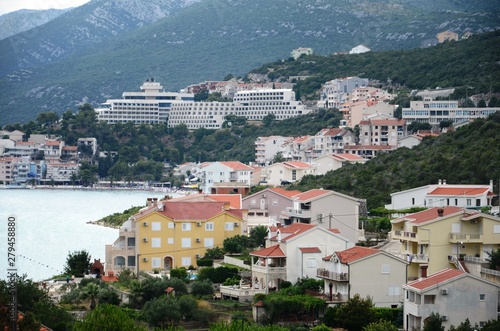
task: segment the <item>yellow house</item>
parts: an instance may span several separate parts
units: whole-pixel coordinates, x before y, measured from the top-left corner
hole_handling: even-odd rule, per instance
[[[173,268],[196,266],[196,260],[203,256],[208,248],[222,247],[224,239],[233,236],[242,234],[244,215],[246,211],[239,209],[230,209],[230,202],[212,201],[163,201],[157,202],[155,199],[150,207],[133,216],[135,227],[135,236],[136,240],[135,253],[137,264],[137,272],[143,271],[162,270]]]
[[[392,220],[392,239],[401,240],[401,250],[396,254],[410,262],[408,269],[408,280],[421,278],[447,268],[457,268],[463,270],[462,260],[471,259],[486,261],[487,253],[500,248],[500,218],[455,206],[433,208]]]

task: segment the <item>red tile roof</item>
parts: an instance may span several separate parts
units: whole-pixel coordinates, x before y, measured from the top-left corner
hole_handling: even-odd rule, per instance
[[[279,245],[275,245],[263,249],[251,252],[250,255],[261,257],[286,257],[286,255],[280,247]]]
[[[302,247],[298,249],[303,253],[321,253],[321,250],[317,247]]]
[[[336,228],[330,228],[332,229],[327,229],[330,231],[337,234],[340,234],[340,231]]]
[[[483,194],[489,191],[489,187],[467,187],[463,186],[465,187],[439,187],[427,194],[430,195],[437,195],[458,196],[474,196]]]
[[[59,141],[46,141],[45,144],[47,146],[59,146],[61,142]]]
[[[205,220],[215,216],[225,211],[224,208],[224,202],[219,202],[201,201],[195,202],[173,201],[163,202],[164,210],[158,210],[155,206],[151,207],[147,210],[140,212],[135,215],[138,219],[153,212],[157,212],[174,220]],[[228,210],[232,213],[235,214],[234,210]]]
[[[238,161],[221,161],[219,163],[224,165],[234,170],[245,171],[249,171],[253,170],[251,167],[244,164]]]
[[[347,160],[366,161],[364,158],[355,154],[347,153],[338,153],[336,154],[332,154],[332,156],[338,158]]]
[[[275,231],[279,231],[281,234],[281,240],[282,242],[286,242],[295,237],[313,228],[314,228],[318,227],[316,225],[301,223],[294,223],[292,224],[284,227],[280,227]],[[277,235],[269,239],[271,241],[275,241],[279,240]]]
[[[305,169],[313,167],[311,165],[311,164],[305,162],[295,161],[290,161],[288,162],[282,162],[282,165],[293,168],[303,168]]]
[[[313,189],[308,191],[307,191],[294,196],[294,198],[300,201],[305,201],[309,200],[325,195],[332,193],[334,191],[319,189]]]
[[[290,198],[303,192],[296,190],[288,190],[278,187],[274,187],[276,188],[271,188],[268,190],[275,192],[279,194]]]
[[[380,251],[376,249],[368,248],[360,246],[355,246],[351,248],[340,252],[336,252],[336,253],[339,258],[340,262],[346,264],[363,258],[371,255],[379,253]]]
[[[434,287],[440,283],[451,280],[462,275],[467,273],[457,269],[445,269],[431,275],[429,277],[413,281],[408,283],[407,286],[410,286],[416,289],[422,290]]]
[[[410,221],[411,223],[418,224],[423,223],[437,219],[438,219],[438,209],[443,209],[443,217],[444,217],[461,212],[465,212],[464,208],[460,207],[452,206],[448,206],[444,207],[436,207],[412,214],[393,220],[392,223],[397,223],[404,220]]]

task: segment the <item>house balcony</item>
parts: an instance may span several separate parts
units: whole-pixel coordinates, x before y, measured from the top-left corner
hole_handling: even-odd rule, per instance
[[[311,218],[311,211],[309,210],[300,209],[286,208],[286,213],[289,217],[306,218]]]
[[[318,268],[317,271],[316,275],[318,278],[322,278],[328,280],[336,281],[341,282],[348,282],[349,280],[349,274],[347,273],[343,273],[333,272],[323,268]]]
[[[130,227],[120,227],[119,232],[119,236],[122,237],[130,237],[135,235],[135,229]]]
[[[387,252],[404,260],[413,263],[425,264],[429,263],[429,255],[427,254],[417,254],[405,252],[390,250],[391,251],[387,251]]]
[[[414,232],[398,230],[394,230],[392,233],[392,239],[409,241],[421,243],[429,243],[429,235],[426,231],[421,234],[417,233],[419,232]]]
[[[263,265],[259,263],[252,265],[252,272],[266,274],[271,277],[275,276],[279,278],[283,275],[287,276],[286,275],[286,266],[274,266],[273,264]]]
[[[483,243],[483,234],[475,233],[449,233],[449,242],[454,244],[461,243]]]

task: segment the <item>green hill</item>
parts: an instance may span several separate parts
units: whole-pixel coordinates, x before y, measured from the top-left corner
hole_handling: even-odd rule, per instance
[[[485,120],[477,120],[470,124],[436,138],[424,138],[421,144],[411,149],[405,148],[399,148],[393,153],[379,156],[363,165],[349,165],[328,173],[323,176],[310,176],[303,178],[301,182],[297,184],[297,188],[304,190],[320,187],[337,191],[360,198],[367,199],[369,209],[383,206],[390,202],[390,193],[430,184],[437,183],[439,179],[446,179],[448,184],[486,184],[493,179],[497,193],[500,176],[500,145],[498,140],[500,131],[500,113],[496,113]]]

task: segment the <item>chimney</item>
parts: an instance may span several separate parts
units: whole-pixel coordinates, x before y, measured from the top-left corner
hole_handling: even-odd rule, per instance
[[[446,179],[443,179],[443,185],[446,185]]]
[[[438,185],[442,185],[442,183],[441,179],[438,179]]]
[[[151,207],[153,205],[152,198],[147,198],[147,207]]]
[[[152,199],[153,203],[153,206],[157,206],[158,202],[158,198],[154,198]]]
[[[439,208],[437,209],[438,217],[443,217],[444,211],[444,209],[443,208]]]

